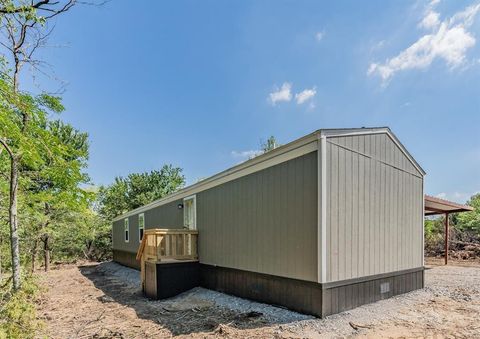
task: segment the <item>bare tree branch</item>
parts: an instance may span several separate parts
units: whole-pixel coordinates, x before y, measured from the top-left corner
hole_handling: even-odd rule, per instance
[[[2,144],[4,148],[12,159],[15,157],[15,154],[14,154],[12,149],[9,146],[6,141],[6,140],[0,138],[0,144]]]

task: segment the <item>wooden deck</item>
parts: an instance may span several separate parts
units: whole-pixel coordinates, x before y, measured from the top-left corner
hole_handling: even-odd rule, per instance
[[[141,272],[142,288],[145,288],[145,263],[158,264],[166,264],[179,263],[194,262],[198,261],[198,253],[197,249],[198,231],[185,229],[149,229],[144,232],[143,238],[137,253],[136,259],[140,261]]]

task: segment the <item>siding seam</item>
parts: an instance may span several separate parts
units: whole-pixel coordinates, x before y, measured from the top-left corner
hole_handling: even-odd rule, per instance
[[[336,143],[329,140],[327,142],[344,149],[354,153],[356,153],[363,156],[381,163],[385,165],[389,166],[401,171],[417,177],[422,178],[423,177],[419,175],[406,170],[389,163],[369,155],[350,148]]]

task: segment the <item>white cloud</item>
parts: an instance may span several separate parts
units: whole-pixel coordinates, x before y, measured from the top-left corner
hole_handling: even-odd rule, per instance
[[[260,150],[248,150],[246,151],[232,151],[231,154],[234,158],[243,159],[247,160],[262,154],[262,151]]]
[[[385,40],[382,40],[380,41],[373,46],[371,50],[373,51],[382,49],[385,46],[386,42]]]
[[[322,41],[325,36],[325,31],[319,31],[321,32],[317,32],[315,35],[315,37],[318,42]]]
[[[439,13],[432,10],[431,10],[427,12],[427,13],[419,24],[419,26],[428,29],[432,29],[437,27],[440,23],[439,17],[440,17]]]
[[[371,63],[368,70],[368,75],[379,75],[385,83],[398,72],[406,70],[417,69],[425,69],[429,67],[435,59],[443,59],[450,68],[453,69],[465,63],[467,49],[468,50],[476,44],[475,38],[469,29],[480,9],[480,4],[476,4],[468,7],[464,10],[441,22],[435,24],[435,18],[431,17],[421,26],[431,28],[431,33],[422,36],[417,41],[394,57],[385,61],[384,63]],[[433,12],[429,10],[424,18],[424,21]]]
[[[426,6],[426,8],[424,12],[424,15],[421,21],[418,25],[418,27],[423,28],[430,30],[436,28],[440,23],[440,14],[436,11],[435,10],[436,4],[437,6],[439,2],[440,4],[440,0],[434,0],[430,1]]]
[[[292,87],[291,83],[285,82],[284,82],[280,89],[276,88],[275,91],[269,94],[269,99],[273,106],[274,105],[278,102],[284,101],[288,102],[291,101],[292,97],[291,88]]]
[[[478,193],[479,192],[464,193],[466,192],[456,192],[450,193],[442,192],[437,194],[436,193],[435,197],[446,200],[463,204],[467,202],[472,196]]]
[[[295,99],[298,105],[302,104],[307,101],[311,99],[316,95],[316,91],[315,87],[311,89],[306,89],[299,93],[295,94]]]
[[[447,195],[448,194],[444,192],[440,192],[442,193],[438,193],[438,194],[434,196],[441,199],[446,199]]]

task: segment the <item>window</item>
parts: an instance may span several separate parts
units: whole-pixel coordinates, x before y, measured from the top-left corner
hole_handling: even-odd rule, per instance
[[[189,229],[196,229],[196,197],[194,196],[189,196],[191,197],[184,198],[184,226]]]
[[[141,215],[140,213],[138,217],[139,233],[139,242],[141,242],[143,238],[144,230],[144,228],[145,220],[143,212]]]
[[[124,220],[124,228],[125,238],[125,242],[129,242],[129,219],[127,218],[125,219]]]

